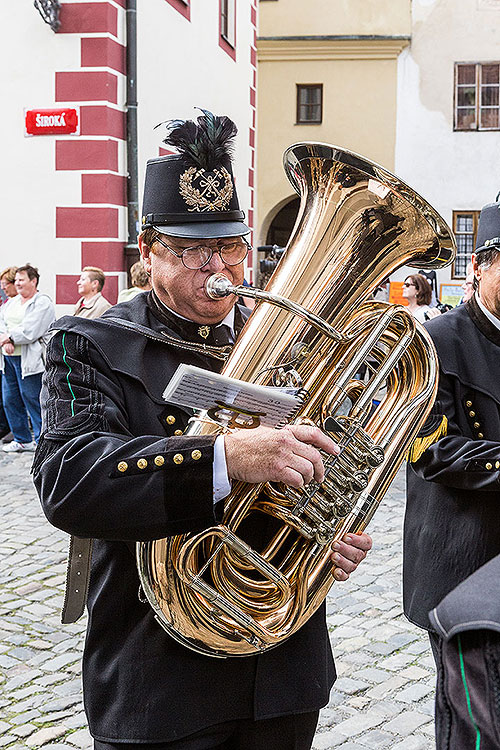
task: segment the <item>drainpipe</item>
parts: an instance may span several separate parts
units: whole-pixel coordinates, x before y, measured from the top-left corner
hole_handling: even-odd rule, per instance
[[[127,273],[133,264],[139,257],[137,238],[139,231],[138,186],[138,154],[137,131],[137,45],[136,0],[127,0],[126,11],[126,38],[127,88],[126,115],[127,145],[127,206],[128,228],[128,242],[124,249]]]

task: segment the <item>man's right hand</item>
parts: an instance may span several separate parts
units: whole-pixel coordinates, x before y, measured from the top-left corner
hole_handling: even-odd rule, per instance
[[[314,478],[318,483],[324,480],[324,467],[319,449],[333,455],[338,454],[340,450],[337,444],[316,427],[307,425],[291,425],[281,429],[262,427],[250,430],[238,430],[224,436],[225,451],[228,476],[232,479],[253,483],[272,481],[281,482],[295,488],[301,488]]]

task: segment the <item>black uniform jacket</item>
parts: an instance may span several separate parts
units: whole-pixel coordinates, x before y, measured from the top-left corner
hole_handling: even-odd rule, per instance
[[[449,593],[444,598],[429,614],[430,621],[435,630],[444,638],[448,640],[457,634],[468,631],[489,630],[500,632],[500,554],[486,563]]]
[[[407,467],[407,505],[404,529],[403,593],[405,615],[422,628],[432,629],[428,614],[450,591],[483,564],[500,553],[500,331],[483,315],[474,298],[469,302],[430,321],[426,326],[436,346],[440,363],[440,378],[437,400],[420,436],[430,435],[442,422],[444,416],[447,421],[447,433],[427,448],[419,460]]]
[[[131,542],[197,530],[221,522],[220,509],[214,509],[212,475],[214,437],[177,437],[174,432],[185,428],[189,414],[165,403],[160,395],[180,362],[217,370],[222,362],[183,348],[181,336],[153,313],[150,296],[144,294],[115,307],[96,321],[66,317],[54,324],[57,331],[48,348],[43,392],[44,414],[43,434],[34,461],[34,479],[49,522],[73,535],[95,538],[88,602],[89,620],[83,663],[84,697],[91,733],[100,740],[138,742],[169,741],[226,720],[254,717],[258,719],[314,710],[326,704],[335,675],[323,606],[298,633],[282,645],[258,657],[218,659],[197,654],[173,641],[155,620],[151,607],[138,599],[139,582]],[[111,324],[109,317],[128,319],[151,330],[151,337]],[[179,341],[179,347],[155,339],[163,330]],[[202,452],[199,460],[192,459],[193,448]],[[136,462],[145,458],[148,467],[140,469]],[[185,460],[175,464],[173,456],[180,453]],[[159,455],[165,460],[159,467],[154,460]]]

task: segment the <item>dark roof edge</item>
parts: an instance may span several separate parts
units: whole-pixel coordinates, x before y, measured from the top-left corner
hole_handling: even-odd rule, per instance
[[[375,41],[402,40],[411,40],[411,35],[309,35],[307,36],[259,36],[258,41],[348,41],[352,40]]]

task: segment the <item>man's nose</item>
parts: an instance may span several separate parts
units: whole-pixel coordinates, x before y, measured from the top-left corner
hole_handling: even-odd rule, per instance
[[[225,265],[217,248],[212,248],[213,253],[210,261],[206,264],[205,268],[209,270],[214,272],[218,272],[222,271],[225,267]]]

